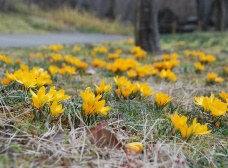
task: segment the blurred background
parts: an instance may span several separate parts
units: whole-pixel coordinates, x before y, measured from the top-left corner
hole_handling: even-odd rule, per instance
[[[27,33],[50,32],[74,32],[78,31],[82,32],[103,33],[112,34],[133,35],[134,31],[133,25],[135,21],[134,17],[135,9],[135,0],[0,0],[0,33]],[[173,33],[180,33],[198,31],[204,31],[225,30],[228,26],[228,17],[224,17],[228,15],[228,0],[157,0],[157,12],[159,32],[162,34]]]

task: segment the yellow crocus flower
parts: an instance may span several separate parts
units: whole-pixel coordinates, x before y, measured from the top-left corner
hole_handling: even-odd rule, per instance
[[[131,70],[127,71],[127,74],[129,78],[133,78],[137,76],[137,72],[133,69],[129,69]]]
[[[82,109],[84,113],[84,115],[88,116],[89,115],[94,115],[96,111],[95,110],[96,108],[93,100],[88,100],[90,101],[85,101],[82,105]]]
[[[197,105],[199,105],[203,107],[205,111],[209,111],[209,106],[214,100],[215,99],[214,94],[210,94],[212,95],[209,97],[205,97],[203,96],[199,97],[195,97],[195,102],[193,102]]]
[[[37,85],[37,79],[33,76],[35,75],[29,72],[23,72],[22,76],[21,76],[15,80],[17,81],[17,82],[24,85],[26,88],[30,88],[38,86]]]
[[[106,62],[106,61],[101,60],[97,59],[94,59],[92,63],[93,66],[95,67],[99,67],[100,68],[105,67],[107,63]]]
[[[85,91],[83,93],[81,90],[80,94],[82,98],[85,102],[91,100],[95,99],[98,100],[102,97],[101,95],[97,95],[96,98],[94,93],[90,91],[90,87],[87,87]]]
[[[58,91],[55,91],[53,99],[55,100],[53,101],[59,101],[57,102],[61,101],[66,100],[72,97],[68,95],[65,95],[65,91],[62,89]]]
[[[109,53],[108,56],[109,59],[117,59],[119,56],[119,54],[117,53]]]
[[[52,116],[63,113],[65,111],[65,107],[63,110],[62,105],[63,104],[59,104],[59,106],[57,101],[54,101],[50,107],[51,114]]]
[[[201,135],[210,133],[212,130],[208,130],[207,126],[206,125],[202,125],[199,123],[197,123],[197,119],[195,117],[192,124],[190,127],[192,130],[192,134],[195,135]]]
[[[111,108],[107,106],[103,106],[105,105],[105,100],[99,100],[101,99],[101,95],[97,95],[95,98],[95,95],[92,91],[91,93],[89,86],[84,92],[80,92],[80,94],[82,98],[84,101],[82,105],[82,109],[84,113],[84,115],[89,115],[100,114],[107,115],[107,113],[110,109]]]
[[[75,67],[69,66],[65,66],[64,68],[67,73],[71,75],[75,74],[76,72],[76,71]]]
[[[168,95],[161,92],[158,92],[156,95],[155,100],[157,105],[161,107],[164,106],[169,103],[172,99],[172,98],[168,96]]]
[[[15,81],[16,79],[16,78],[15,74],[12,74],[7,71],[6,74],[6,78],[10,79],[11,81]]]
[[[205,68],[204,67],[200,62],[196,62],[194,65],[197,71],[201,71]]]
[[[206,55],[205,60],[205,62],[209,62],[207,63],[212,62],[216,61],[216,57],[215,57],[211,55]]]
[[[59,72],[59,68],[56,66],[51,65],[51,67],[50,65],[48,69],[51,74],[52,75],[53,75]]]
[[[151,96],[154,92],[154,90],[149,87],[148,83],[141,83],[139,84],[138,85],[139,89],[142,95],[142,96],[146,97]]]
[[[100,94],[105,93],[111,90],[112,88],[112,86],[107,84],[107,86],[103,80],[99,83],[101,84],[98,86],[95,84],[93,85],[97,88],[96,89],[97,94]]]
[[[187,138],[192,135],[192,127],[188,127],[188,126],[186,123],[179,128],[182,138]]]
[[[128,98],[132,92],[133,91],[132,88],[126,87],[122,87],[121,89],[120,87],[121,93],[122,94],[124,98]]]
[[[170,71],[167,76],[167,77],[169,80],[170,81],[176,81],[177,79],[176,74],[175,76],[174,72]]]
[[[187,124],[185,124],[180,127],[180,131],[183,138],[187,138],[193,135],[199,135],[208,134],[213,130],[208,130],[207,126],[205,125],[201,125],[201,124],[196,122],[196,117],[193,121],[192,125],[189,128]]]
[[[224,81],[225,80],[221,77],[216,77],[214,81],[217,83],[220,83]]]
[[[202,106],[204,98],[206,97],[202,96],[199,96],[201,97],[194,97],[195,101],[193,102],[197,105]]]
[[[216,79],[218,75],[216,73],[212,72],[210,73],[208,73],[207,78],[207,80],[213,82],[211,81],[215,81],[215,79]]]
[[[220,98],[222,98],[225,102],[228,98],[228,93],[224,92],[220,92],[222,93],[219,93]]]
[[[129,143],[125,145],[126,152],[129,153],[135,152],[136,153],[140,153],[144,148],[143,144],[139,142],[131,142],[133,143]]]
[[[228,110],[228,104],[221,101],[222,100],[216,99],[210,104],[209,103],[209,108],[213,116],[217,116],[216,117],[226,114],[226,113]]]
[[[115,75],[114,80],[119,88],[120,88],[125,85],[129,82],[129,80],[123,76],[120,77],[120,79],[117,75],[116,77]]]
[[[7,78],[5,78],[1,80],[0,80],[2,85],[9,85],[11,83],[11,79],[10,79],[6,77]]]
[[[42,109],[43,106],[48,102],[49,102],[49,98],[46,94],[45,91],[45,87],[43,87],[45,86],[41,87],[38,91],[36,95],[32,90],[31,88],[30,91],[31,95],[32,93],[32,98],[34,107],[39,108],[37,109]]]
[[[170,118],[174,126],[175,131],[176,130],[181,129],[179,128],[185,125],[187,121],[187,117],[183,116],[180,116],[176,113],[172,115],[170,115]]]
[[[105,100],[103,100],[95,102],[96,113],[99,114],[107,115],[107,114],[110,109],[110,107],[109,106],[105,106]]]

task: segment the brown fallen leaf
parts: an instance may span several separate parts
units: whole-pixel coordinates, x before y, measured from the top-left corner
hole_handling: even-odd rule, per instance
[[[102,148],[106,147],[110,149],[124,149],[124,147],[122,143],[117,139],[116,135],[106,128],[108,124],[105,122],[101,122],[101,123],[96,125],[95,127],[88,130],[88,136],[91,143],[96,145],[97,147]]]
[[[127,156],[132,157],[136,157],[142,152],[143,148],[143,144],[139,142],[137,142],[129,143],[124,146],[117,138],[115,134],[106,128],[108,125],[108,123],[106,122],[102,122],[101,120],[101,122],[92,128],[91,129],[87,129],[88,137],[91,143],[96,145],[97,147],[102,148],[106,147],[110,149],[116,149],[120,150],[123,149]]]

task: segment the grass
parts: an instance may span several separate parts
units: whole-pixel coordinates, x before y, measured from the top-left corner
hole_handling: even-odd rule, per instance
[[[81,60],[87,62],[89,66],[95,73],[92,75],[85,74],[87,70],[78,70],[77,75],[52,75],[53,82],[51,86],[56,86],[56,89],[64,89],[67,94],[72,96],[72,98],[62,103],[66,109],[64,115],[53,117],[49,115],[45,116],[43,120],[36,120],[33,115],[35,108],[28,102],[31,102],[31,95],[18,84],[12,84],[8,86],[4,86],[0,85],[1,92],[0,103],[0,130],[1,138],[0,149],[1,153],[0,158],[0,166],[5,167],[54,167],[61,166],[65,167],[77,165],[83,167],[158,167],[227,167],[228,163],[227,123],[228,119],[227,113],[223,116],[219,118],[220,124],[217,128],[214,124],[217,119],[211,117],[200,108],[194,104],[194,96],[208,96],[213,92],[217,98],[220,91],[228,91],[228,76],[224,72],[224,68],[228,63],[226,47],[227,33],[194,33],[192,34],[170,35],[161,36],[161,45],[165,53],[169,53],[178,52],[180,64],[173,69],[178,78],[177,82],[171,82],[161,79],[157,76],[149,76],[131,80],[133,82],[147,82],[157,94],[158,90],[166,93],[172,97],[172,103],[168,104],[165,108],[158,108],[155,103],[155,94],[145,99],[140,99],[137,97],[131,100],[126,100],[115,96],[114,91],[109,92],[103,97],[111,108],[107,116],[97,116],[95,122],[102,120],[108,123],[108,128],[114,132],[120,141],[124,144],[138,141],[143,143],[144,147],[143,152],[135,156],[129,156],[122,150],[111,150],[107,148],[98,148],[88,140],[86,129],[94,126],[94,123],[90,124],[86,123],[81,112],[82,100],[79,92],[84,90],[88,87],[95,91],[94,83],[99,84],[100,80],[105,80],[109,84],[115,86],[113,77],[117,75],[126,75],[126,72],[115,73],[108,71],[104,68],[95,68],[91,64],[95,58],[111,62],[107,57],[107,54],[98,53],[95,57],[90,56],[94,47],[103,45],[107,48],[108,53],[112,53],[117,49],[122,49],[121,58],[133,57],[129,50],[134,46],[131,44],[127,44],[123,41],[110,43],[109,42],[92,46],[81,46],[82,50],[75,52],[71,51],[74,46],[66,46],[58,52],[62,56],[70,54],[75,55]],[[212,133],[207,135],[195,136],[187,140],[181,137],[179,132],[173,132],[173,126],[168,116],[176,112],[179,114],[187,116],[191,121],[196,117],[198,122],[202,124],[207,124]],[[12,59],[20,58],[22,63],[28,64],[31,67],[38,66],[48,70],[50,57],[44,58],[44,56],[54,52],[49,50],[40,48],[29,48],[27,49],[15,48],[9,49],[1,49],[0,54],[5,54]],[[200,73],[195,73],[194,63],[198,61],[197,57],[186,57],[184,53],[186,49],[201,51],[216,56],[217,60],[205,66],[205,69]],[[224,78],[224,82],[216,84],[207,84],[206,80],[207,72],[214,71]],[[9,65],[1,62],[0,75],[0,79],[5,77],[6,69],[10,72],[19,69],[19,65],[15,63]],[[152,64],[157,60],[161,60],[161,55],[153,55],[149,54],[145,60],[138,60],[142,64]],[[36,57],[31,60],[28,55],[31,53],[42,53],[43,57]],[[64,61],[51,63],[60,66]],[[185,45],[178,45],[180,41],[184,41]],[[46,107],[43,111],[47,111]]]
[[[105,19],[100,19],[94,15],[90,13],[86,12],[80,12],[76,9],[72,9],[65,7],[63,7],[63,8],[52,11],[48,11],[40,13],[39,15],[45,18],[48,18],[64,24],[69,25],[76,28],[78,30],[84,32],[98,33],[111,34],[132,35],[133,33],[133,26],[124,24],[122,22],[122,24],[117,20],[112,21]]]
[[[12,13],[8,14],[2,13],[0,13],[0,19],[1,23],[0,28],[0,33],[6,34],[23,33],[40,33],[59,32],[74,32],[75,30],[76,29],[62,24],[59,24],[52,20],[38,17],[34,16],[27,15],[18,13],[19,14]]]
[[[76,31],[92,33],[114,34],[129,35],[133,35],[133,26],[121,23],[117,20],[111,21],[107,19],[100,19],[91,13],[85,12],[80,12],[76,9],[74,9],[67,7],[63,7],[59,9],[53,10],[44,10],[34,5],[29,8],[18,1],[13,8],[13,11],[10,13],[0,13],[0,23],[1,21],[0,29],[0,33],[37,33],[60,32],[76,32]]]

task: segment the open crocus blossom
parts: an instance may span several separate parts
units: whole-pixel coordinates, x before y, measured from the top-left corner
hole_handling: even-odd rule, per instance
[[[214,97],[214,93],[213,95],[212,93],[210,97],[205,97],[203,96],[199,97],[195,97],[195,102],[194,102],[195,104],[203,107],[204,111],[208,112],[210,111],[213,116],[218,117],[222,115],[226,114],[226,113],[228,109],[228,104],[223,102],[219,99]]]
[[[185,138],[187,138],[194,135],[200,135],[207,134],[211,133],[212,130],[208,130],[208,127],[205,125],[201,125],[201,124],[196,122],[196,117],[193,121],[192,125],[189,128],[187,124],[182,125],[179,129],[182,137]]]
[[[17,78],[16,81],[21,84],[23,84],[26,88],[30,88],[38,86],[37,85],[37,80],[38,79],[34,78],[34,74],[33,74],[29,72],[23,72],[23,74],[19,77],[21,78]]]
[[[120,88],[121,90],[121,94],[122,94],[124,98],[128,98],[131,94],[137,92],[138,90],[138,86],[135,84],[130,83],[132,82],[128,82],[125,86]]]
[[[95,108],[97,109],[95,109],[99,115],[100,114],[107,115],[107,114],[110,109],[110,107],[109,106],[105,106],[105,100],[102,100],[95,102]]]
[[[47,94],[50,99],[50,101],[57,101],[57,102],[69,99],[70,98],[72,97],[68,95],[65,95],[65,91],[62,89],[58,91],[55,90],[55,86],[53,86],[52,88],[51,86],[49,93]]]
[[[71,98],[71,96],[65,95],[65,91],[61,89],[62,90],[56,91],[56,92],[54,96],[54,100],[57,101],[61,101],[66,100],[70,98]]]
[[[32,95],[33,104],[35,108],[42,109],[42,108],[46,103],[50,101],[49,98],[50,98],[47,94],[46,96],[45,90],[46,90],[44,86],[42,87],[38,90],[37,94],[35,94],[32,90],[31,88],[30,91],[30,92]]]
[[[158,75],[161,77],[159,78],[166,78],[170,81],[176,81],[177,79],[177,78],[174,72],[173,73],[170,69],[164,70],[166,69],[162,69]]]
[[[196,71],[202,71],[204,68],[204,66],[199,62],[197,62],[194,64]]]
[[[100,100],[102,96],[100,95],[95,96],[95,95],[92,91],[91,93],[89,86],[84,92],[80,92],[80,94],[83,100],[82,108],[84,115],[88,116],[91,115],[100,114],[107,115],[107,114],[110,109],[110,107],[109,106],[105,106],[105,100]]]
[[[129,69],[131,70],[127,71],[127,74],[129,78],[133,78],[137,76],[137,72],[133,69]]]
[[[137,92],[139,88],[137,82],[136,84],[132,84],[129,80],[124,86],[120,87],[116,90],[117,95],[122,95],[124,98],[124,99],[128,99],[130,95],[135,93]],[[118,93],[119,91],[119,94]]]
[[[62,105],[63,104],[59,104],[59,106],[57,101],[54,101],[50,107],[51,114],[52,116],[63,113],[65,111],[65,107],[63,110]]]
[[[207,78],[208,81],[214,81],[217,77],[218,75],[216,73],[212,72],[210,73],[208,73]]]
[[[120,88],[125,85],[129,82],[129,80],[123,76],[120,77],[120,78],[117,76],[115,76],[114,79],[115,82],[119,88]]]
[[[139,84],[138,85],[139,89],[143,97],[147,97],[150,96],[154,93],[153,89],[150,88],[148,84],[149,83],[141,83]]]
[[[201,97],[194,97],[195,101],[194,103],[197,105],[198,105],[203,107],[205,111],[209,111],[210,109],[209,108],[209,104],[213,102],[215,98],[213,93],[212,95],[211,93],[211,96],[209,97],[199,96]]]
[[[189,138],[190,136],[197,135],[209,134],[211,131],[210,129],[209,131],[207,125],[201,125],[201,124],[196,122],[196,118],[195,117],[191,126],[188,126],[187,121],[188,120],[186,116],[180,116],[176,113],[172,115],[170,115],[170,118],[174,126],[175,131],[176,130],[179,130],[181,134],[182,138]]]
[[[94,100],[98,101],[102,96],[101,95],[97,95],[96,98],[94,93],[90,91],[90,87],[87,87],[85,91],[84,92],[80,92],[80,94],[82,98],[84,101],[85,102],[92,100]]]
[[[221,77],[218,77],[218,74],[217,74],[213,72],[209,73],[208,72],[207,79],[209,82],[214,82],[219,83],[224,81],[225,80]]]
[[[105,67],[107,63],[105,63],[107,62],[99,59],[94,59],[92,63],[93,66],[95,67],[99,67],[100,68]]]
[[[172,99],[172,98],[168,96],[168,95],[161,92],[158,92],[156,95],[156,100],[155,100],[157,105],[160,107],[164,106],[169,103]]]
[[[185,116],[180,116],[176,113],[172,115],[170,115],[170,118],[174,126],[175,131],[176,130],[181,129],[179,128],[186,124],[187,120],[187,117]]]
[[[209,104],[209,108],[213,116],[217,117],[220,116],[225,115],[228,110],[228,103],[225,103],[218,99],[216,99],[211,103]]]
[[[222,92],[220,93],[219,94],[220,98],[228,103],[228,92],[226,93],[227,92]]]
[[[39,87],[46,85],[48,85],[52,83],[51,77],[50,76],[46,70],[45,72],[43,68],[35,67],[31,70],[28,69],[30,68],[26,65],[22,65],[21,68],[13,73],[8,73],[8,70],[6,73],[6,78],[7,78],[11,81],[15,81],[25,86],[25,88],[33,88],[38,86]]]
[[[101,81],[99,86],[98,87],[95,83],[94,85],[96,88],[97,95],[98,94],[100,94],[105,93],[111,90],[112,88],[112,86],[107,84],[107,86],[104,81]]]

